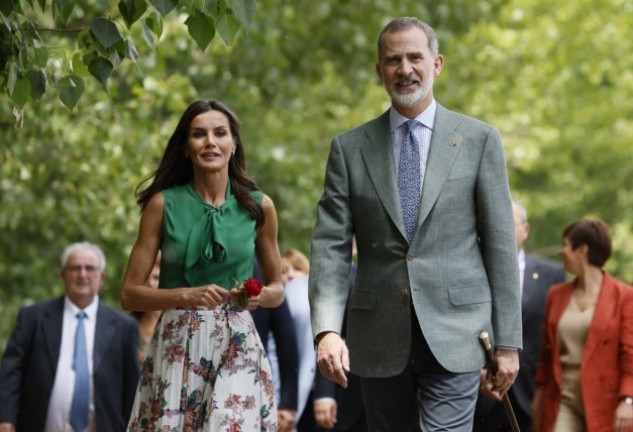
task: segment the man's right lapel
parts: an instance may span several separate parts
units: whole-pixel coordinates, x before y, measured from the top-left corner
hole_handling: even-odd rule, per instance
[[[404,225],[395,172],[389,120],[389,110],[381,116],[366,126],[365,131],[366,140],[362,144],[360,148],[361,154],[371,181],[384,208],[405,239],[406,239],[406,233]]]
[[[64,300],[63,296],[52,303],[50,308],[46,311],[41,323],[50,363],[55,370],[60,354],[63,322]]]

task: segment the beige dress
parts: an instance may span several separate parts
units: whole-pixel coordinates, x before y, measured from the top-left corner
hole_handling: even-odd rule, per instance
[[[559,350],[562,374],[562,399],[554,429],[554,432],[582,432],[587,430],[584,415],[581,376],[581,363],[588,332],[595,310],[595,304],[582,311],[579,307],[573,295],[560,320],[558,327]]]

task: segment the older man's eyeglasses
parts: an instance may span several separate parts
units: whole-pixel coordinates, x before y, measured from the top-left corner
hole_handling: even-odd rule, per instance
[[[71,272],[77,273],[81,272],[82,268],[87,273],[94,273],[99,271],[100,269],[99,267],[90,265],[69,265],[65,267],[65,269]]]

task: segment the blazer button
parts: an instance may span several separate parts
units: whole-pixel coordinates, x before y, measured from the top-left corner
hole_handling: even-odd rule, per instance
[[[414,258],[414,256],[409,254],[408,253],[407,257],[406,257],[408,261],[412,261]]]
[[[409,293],[408,294],[408,290],[404,289],[406,290],[402,290],[402,296],[404,297],[408,297]]]

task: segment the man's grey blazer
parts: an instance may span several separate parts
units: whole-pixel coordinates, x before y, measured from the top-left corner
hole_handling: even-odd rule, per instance
[[[357,276],[349,304],[346,342],[349,349],[352,372],[363,377],[388,377],[403,371],[409,359],[411,336],[411,302],[414,307],[424,335],[435,357],[448,370],[457,373],[475,371],[484,365],[484,354],[477,335],[485,329],[499,346],[521,348],[521,306],[513,216],[503,149],[496,128],[477,120],[448,110],[438,104],[420,203],[418,223],[411,244],[407,243],[398,191],[390,135],[389,112],[333,139],[327,164],[324,191],[317,208],[317,219],[312,241],[310,277],[310,297],[313,332],[340,331],[346,302],[351,260],[352,237],[356,237],[358,252]]]

